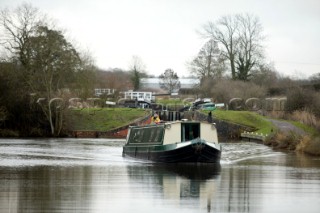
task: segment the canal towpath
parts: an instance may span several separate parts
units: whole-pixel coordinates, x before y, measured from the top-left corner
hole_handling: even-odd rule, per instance
[[[305,135],[306,133],[305,131],[298,127],[294,125],[287,121],[282,120],[270,119],[269,117],[268,121],[272,122],[272,124],[276,126],[280,131],[285,133],[292,132],[293,132],[299,135]]]

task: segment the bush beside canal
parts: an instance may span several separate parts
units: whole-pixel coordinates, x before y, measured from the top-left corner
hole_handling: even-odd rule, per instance
[[[278,132],[271,137],[263,143],[266,145],[273,147],[274,149],[289,150],[306,153],[308,154],[315,155],[320,155],[320,136],[318,135],[299,135],[292,132],[288,132],[286,133],[282,132]]]
[[[301,129],[305,133],[303,134],[296,132],[290,132],[284,133],[283,131],[279,131],[272,137],[268,139],[267,144],[272,146],[276,148],[283,149],[296,150],[296,151],[314,155],[320,155],[320,132],[319,134],[320,126],[320,120],[315,115],[315,114],[305,110],[297,110],[290,113],[286,112],[270,114],[272,117],[284,119],[285,121],[290,123],[296,127]]]
[[[291,131],[289,132],[283,132],[279,131],[267,139],[264,143],[266,145],[271,146],[276,149],[282,149],[291,150],[295,150],[297,145],[299,144],[302,137],[302,136],[299,135]]]
[[[307,136],[303,136],[296,148],[297,151],[301,151],[308,154],[316,155],[320,155],[320,135],[316,136],[315,135],[313,136],[305,135]]]

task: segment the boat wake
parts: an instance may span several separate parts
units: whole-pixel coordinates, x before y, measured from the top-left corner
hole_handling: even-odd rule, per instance
[[[222,147],[222,154],[220,163],[223,164],[231,164],[250,159],[266,157],[282,155],[283,153],[274,151],[269,147],[262,144],[260,144],[249,142],[238,142],[234,143],[221,143]]]

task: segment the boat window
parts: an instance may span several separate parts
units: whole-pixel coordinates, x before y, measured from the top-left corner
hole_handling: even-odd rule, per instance
[[[132,143],[138,143],[142,141],[142,131],[139,131],[139,129],[131,129],[129,141]]]
[[[163,136],[162,132],[163,132],[162,128],[152,128],[150,131],[149,143],[150,142],[161,142],[162,140],[162,134]]]
[[[129,143],[157,143],[157,144],[162,142],[162,140],[164,132],[164,127],[162,126],[153,126],[155,127],[141,128],[132,128],[130,132],[129,141]]]
[[[182,123],[181,135],[182,141],[187,141],[192,140],[196,138],[200,137],[200,124],[198,123]]]

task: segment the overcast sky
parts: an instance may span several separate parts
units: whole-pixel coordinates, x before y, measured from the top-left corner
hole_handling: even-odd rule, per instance
[[[149,74],[159,75],[169,68],[173,69],[180,77],[189,75],[186,63],[194,58],[204,43],[196,31],[209,21],[214,21],[225,15],[232,15],[238,13],[249,13],[258,16],[263,26],[266,37],[265,46],[267,62],[273,62],[276,70],[280,73],[294,77],[308,77],[313,74],[320,72],[320,0],[189,0],[31,0],[27,1],[19,0],[0,0],[0,8],[13,8],[25,2],[30,3],[55,20],[60,28],[66,29],[68,37],[76,42],[84,49],[89,49],[95,60],[98,67],[105,69],[110,68],[117,68],[128,69],[134,55],[141,58]]]

